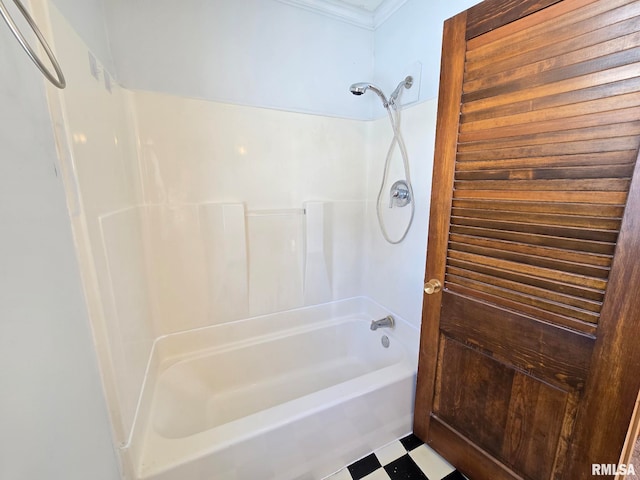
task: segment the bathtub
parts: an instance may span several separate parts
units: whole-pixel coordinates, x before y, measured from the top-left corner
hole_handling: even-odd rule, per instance
[[[223,324],[160,338],[155,342],[130,444],[125,448],[136,478],[152,480],[266,480],[321,479],[377,448],[411,431],[417,359],[418,331],[397,316],[395,329],[369,330],[371,320],[385,317],[389,312],[363,297]],[[385,334],[390,341],[386,349],[381,341]]]

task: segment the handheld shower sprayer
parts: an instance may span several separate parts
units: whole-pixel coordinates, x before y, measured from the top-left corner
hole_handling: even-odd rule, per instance
[[[351,93],[357,96],[363,95],[369,89],[376,93],[381,99],[385,108],[389,107],[389,103],[386,97],[380,88],[372,84],[363,82],[364,83],[356,83],[351,85],[350,90]]]
[[[376,208],[378,220],[382,234],[386,241],[392,244],[401,243],[405,238],[412,224],[415,211],[415,203],[410,175],[408,156],[405,144],[400,131],[400,114],[398,100],[404,88],[409,89],[413,84],[413,77],[408,76],[399,83],[388,100],[380,88],[370,83],[355,83],[350,86],[350,92],[358,96],[363,95],[368,90],[372,90],[381,98],[390,120],[393,132],[393,139],[389,147],[385,163],[384,172],[377,199]],[[405,179],[396,181],[391,188],[389,208],[410,205],[410,217],[406,228],[398,240],[393,240],[388,236],[380,206],[384,188],[387,181],[392,154],[397,144],[403,160]]]
[[[403,88],[410,89],[413,84],[413,77],[407,76],[404,80],[399,83],[388,100],[380,88],[373,84],[364,82],[355,83],[350,86],[350,92],[354,95],[359,96],[364,94],[367,90],[371,90],[377,94],[381,99],[385,108],[392,106],[396,109],[396,102]]]

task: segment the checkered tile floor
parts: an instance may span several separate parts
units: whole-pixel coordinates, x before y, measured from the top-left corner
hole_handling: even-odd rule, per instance
[[[327,478],[324,480],[466,480],[464,476],[457,471],[441,457],[416,437],[411,434],[380,449]]]

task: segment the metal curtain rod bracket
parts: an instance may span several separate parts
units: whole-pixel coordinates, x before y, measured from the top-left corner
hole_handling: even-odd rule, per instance
[[[35,22],[22,3],[18,0],[13,0],[19,10],[39,40],[55,70],[56,76],[51,73],[42,62],[22,34],[12,18],[2,0],[0,0],[0,14],[4,19],[10,29],[25,51],[38,68],[52,84],[61,89],[66,88],[66,81],[59,64],[41,32]]]

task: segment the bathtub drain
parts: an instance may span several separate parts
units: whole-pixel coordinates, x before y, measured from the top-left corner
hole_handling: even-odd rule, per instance
[[[390,342],[389,338],[385,335],[383,335],[381,339],[382,346],[385,348],[388,348],[390,344]]]

